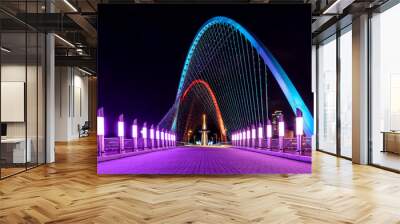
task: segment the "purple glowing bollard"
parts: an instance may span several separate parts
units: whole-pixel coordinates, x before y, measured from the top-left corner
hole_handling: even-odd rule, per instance
[[[245,146],[246,138],[246,133],[243,129],[242,131],[241,134],[242,132],[242,137],[241,146]]]
[[[238,139],[237,146],[240,146],[241,145],[242,137],[242,133],[239,129],[238,134]]]
[[[258,140],[258,147],[261,148],[263,147],[263,137],[264,139],[263,132],[263,128],[262,124],[259,124],[258,129],[258,136],[257,134]]]
[[[159,125],[158,127],[157,125],[155,134],[156,140],[157,148],[160,148],[160,136]]]
[[[238,144],[239,137],[237,131],[235,134],[235,146],[239,145]]]
[[[239,145],[238,144],[239,139],[239,135],[236,131],[235,136],[235,146]]]
[[[238,146],[239,140],[239,134],[240,133],[236,132],[235,137],[235,146]]]
[[[163,146],[166,147],[167,147],[167,132],[165,129],[163,132]]]
[[[163,135],[163,146],[164,148],[168,147],[168,142],[167,137],[168,139],[167,132],[164,128]]]
[[[145,122],[144,121],[143,126],[141,131],[143,142],[143,147],[144,149],[148,148],[148,143],[147,128],[147,123]]]
[[[173,135],[171,131],[170,133],[170,145],[172,148],[173,144]]]
[[[251,147],[255,148],[256,138],[256,130],[254,125],[252,125],[251,130]]]
[[[238,144],[240,140],[240,136],[238,132],[237,131],[235,135],[236,135],[235,139],[236,137],[235,146],[238,146]]]
[[[121,114],[118,119],[118,134],[120,146],[120,153],[123,153],[124,151],[124,137],[125,133],[124,126],[124,121],[123,114]]]
[[[239,137],[238,146],[242,146],[243,136],[242,130],[241,132],[240,129],[238,135],[239,133]]]
[[[173,144],[173,134],[174,133],[170,132],[170,145],[172,148]]]
[[[132,131],[133,147],[134,151],[138,149],[138,130],[137,119],[134,119],[132,126]]]
[[[170,147],[170,136],[169,131],[167,131],[165,132],[166,146],[169,147]]]
[[[303,116],[301,110],[297,108],[296,111],[296,151],[300,153],[302,153],[302,144],[303,126],[304,125]]]
[[[246,138],[246,132],[244,129],[242,132],[242,138],[241,145],[243,148],[246,144],[247,139]]]
[[[235,134],[235,146],[237,146],[237,144],[239,141],[239,136],[237,132]]]
[[[105,152],[104,145],[105,127],[104,114],[104,110],[103,108],[99,108],[97,112],[97,133],[98,151],[98,156],[102,156]]]
[[[174,146],[176,146],[177,142],[176,134],[174,134]]]
[[[268,118],[267,123],[266,130],[267,134],[266,132],[267,137],[266,135],[267,139],[267,148],[270,149],[271,149],[272,135],[272,125],[270,120]]]
[[[250,140],[251,142],[251,131],[249,127],[248,126],[246,133],[246,137],[247,141],[246,142],[246,147],[250,147],[251,145]]]
[[[235,146],[237,146],[239,141],[239,133],[236,132],[235,135]]]
[[[161,144],[160,144],[162,148],[165,147],[165,136],[164,129],[162,129],[161,132]]]
[[[104,136],[104,117],[97,117],[97,135],[100,136]]]
[[[171,132],[168,132],[168,137],[169,147],[173,146],[172,145],[172,136]]]
[[[235,145],[236,147],[239,141],[239,136],[237,132],[235,134]]]
[[[279,118],[278,126],[279,142],[279,149],[280,151],[284,151],[284,141],[285,131],[285,127],[283,117],[283,116],[282,114]]]
[[[154,148],[154,140],[155,138],[154,133],[154,129],[153,125],[151,125],[150,130],[150,148]]]

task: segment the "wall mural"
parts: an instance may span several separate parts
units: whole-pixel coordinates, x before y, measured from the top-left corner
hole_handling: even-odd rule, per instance
[[[98,77],[99,85],[98,132],[98,174],[273,174],[282,173],[286,174],[311,173],[311,140],[314,132],[313,107],[313,95],[311,88],[311,9],[307,5],[100,5],[98,27],[99,33]]]

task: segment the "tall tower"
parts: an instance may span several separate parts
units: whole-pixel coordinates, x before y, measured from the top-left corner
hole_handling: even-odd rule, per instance
[[[201,139],[201,145],[206,146],[204,145],[208,145],[208,134],[207,134],[208,132],[206,122],[206,116],[204,113],[202,116],[202,122]]]

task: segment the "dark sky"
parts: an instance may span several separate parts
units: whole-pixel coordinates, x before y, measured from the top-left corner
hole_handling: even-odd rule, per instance
[[[129,123],[131,118],[137,117],[141,121],[157,124],[172,105],[176,95],[178,84],[186,55],[193,39],[201,25],[209,19],[215,16],[224,16],[232,18],[253,33],[273,54],[285,70],[305,101],[311,112],[313,108],[311,88],[311,10],[309,5],[204,5],[157,5],[153,4],[139,5],[107,5],[99,5],[98,30],[98,47],[99,107],[104,106],[108,127],[112,125],[118,115],[123,112]],[[269,78],[269,99],[270,113],[276,109],[283,110],[287,115],[292,113],[289,104],[273,78]],[[108,132],[113,136],[114,129],[109,127]]]

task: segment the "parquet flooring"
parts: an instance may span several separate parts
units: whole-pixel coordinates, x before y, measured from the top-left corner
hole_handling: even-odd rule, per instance
[[[400,223],[400,175],[368,166],[352,165],[351,162],[318,152],[314,153],[313,174],[309,175],[195,176],[97,176],[96,171],[96,143],[94,138],[87,138],[67,144],[57,144],[56,153],[56,163],[40,167],[0,181],[0,223],[212,223],[386,223]]]

